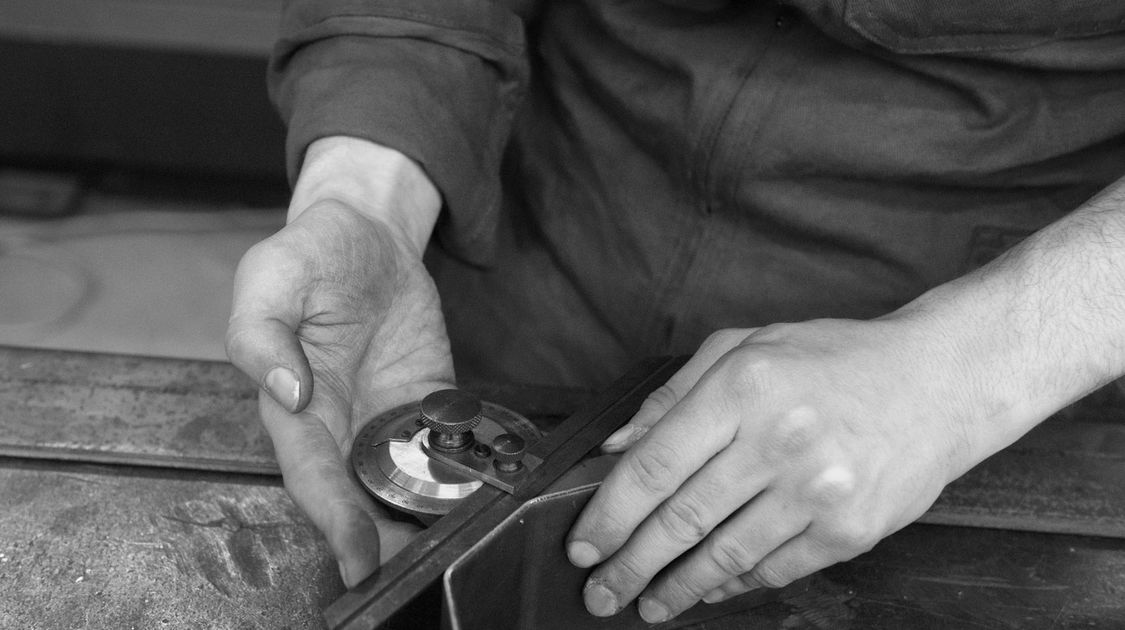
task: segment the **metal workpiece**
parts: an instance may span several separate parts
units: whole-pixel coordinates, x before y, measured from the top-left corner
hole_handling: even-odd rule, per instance
[[[635,606],[627,606],[611,617],[600,618],[590,615],[583,604],[582,591],[590,570],[576,567],[566,557],[566,538],[570,528],[615,460],[614,455],[584,461],[591,463],[590,470],[573,469],[556,485],[556,489],[526,502],[453,563],[443,576],[443,627],[452,630],[491,630],[529,628],[537,630],[640,630],[654,627],[640,617]],[[718,604],[699,603],[680,614],[674,621],[658,625],[662,630],[687,626],[745,611],[785,598],[796,599],[809,590],[809,582],[806,578],[779,590],[758,589]]]
[[[486,446],[501,435],[513,435],[530,444],[540,439],[540,432],[527,418],[496,404],[482,401],[473,394],[459,390],[442,390],[429,395],[420,401],[399,406],[372,419],[359,433],[353,443],[351,462],[359,481],[375,498],[393,508],[414,516],[428,524],[444,514],[486,483],[489,475],[496,476],[490,447],[485,451],[476,446]],[[509,481],[505,489],[510,492],[512,488]]]

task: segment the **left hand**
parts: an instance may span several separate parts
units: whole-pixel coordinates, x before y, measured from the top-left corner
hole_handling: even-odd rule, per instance
[[[290,495],[323,534],[337,560],[342,580],[350,589],[413,539],[419,527],[395,518],[357,483],[348,460],[352,442],[365,423],[380,412],[453,384],[453,364],[437,291],[421,259],[441,207],[441,196],[420,165],[398,151],[358,138],[334,136],[318,139],[308,147],[290,206],[287,226],[247,251],[237,270],[226,346],[230,360],[260,385],[259,408]]]
[[[597,616],[612,615],[639,596],[639,613],[649,623],[668,620],[702,599],[713,603],[757,587],[780,587],[827,566],[854,557],[922,515],[946,485],[988,454],[980,452],[988,440],[975,439],[981,381],[930,321],[890,316],[874,321],[823,320],[753,329],[721,331],[711,336],[685,366],[646,401],[631,422],[606,441],[605,450],[628,450],[591,500],[569,534],[567,555],[580,568],[596,565],[583,593],[587,609]]]
[[[422,265],[421,252],[385,222],[371,219],[341,201],[322,201],[306,209],[278,233],[255,246],[244,257],[237,271],[227,350],[232,361],[264,387],[258,401],[262,420],[273,443],[286,487],[295,502],[324,534],[346,586],[353,587],[409,542],[419,528],[394,518],[355,482],[348,459],[354,437],[371,418],[396,405],[415,400],[454,383],[452,362],[436,289]],[[270,378],[279,372],[288,372],[284,380]]]

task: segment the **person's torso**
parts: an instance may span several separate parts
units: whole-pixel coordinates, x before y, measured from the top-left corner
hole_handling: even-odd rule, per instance
[[[793,0],[794,7],[759,1],[592,1],[550,3],[532,30],[533,83],[508,156],[508,180],[555,261],[637,352],[688,352],[715,328],[819,317],[871,317],[890,311],[928,288],[965,272],[1070,210],[1125,172],[1125,3],[1115,0],[1009,3],[962,0]]]

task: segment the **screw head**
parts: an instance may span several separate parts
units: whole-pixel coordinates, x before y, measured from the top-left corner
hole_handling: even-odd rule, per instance
[[[492,443],[492,450],[498,469],[507,472],[518,470],[522,465],[522,461],[526,448],[525,440],[518,435],[511,433],[507,433],[497,436]]]
[[[466,391],[455,389],[437,390],[427,396],[420,402],[421,421],[424,426],[439,433],[448,435],[469,432],[480,423],[482,416],[482,404],[478,397]]]

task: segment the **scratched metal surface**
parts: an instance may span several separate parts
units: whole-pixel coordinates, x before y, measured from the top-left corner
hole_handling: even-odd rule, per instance
[[[224,363],[0,347],[0,455],[60,459],[269,474],[278,473],[270,441],[257,418],[257,386],[230,364]],[[578,406],[590,392],[561,388],[509,386],[477,382],[461,384],[483,397],[525,413],[547,430]]]
[[[983,462],[959,480],[949,485],[921,521],[934,524],[965,525],[1125,538],[1125,424],[1122,420],[1094,422],[1059,417],[1049,421],[1009,448]]]
[[[914,524],[885,540],[867,554],[814,575],[807,590],[751,610],[694,626],[694,630],[733,630],[751,628],[790,630],[923,630],[973,629],[992,630],[1125,629],[1125,541],[1103,538]]]
[[[319,610],[344,590],[327,548],[313,526],[298,511],[275,478],[26,461],[0,457],[0,628],[72,629],[77,628],[201,628],[232,629],[323,628]]]
[[[10,348],[0,348],[0,454],[143,464],[199,469],[277,473],[271,443],[257,419],[256,389],[252,383],[227,363],[190,361]]]
[[[1125,628],[1125,541],[1118,539],[938,526],[914,525],[883,541],[874,550],[850,562],[825,570],[819,577],[821,584],[809,601],[796,602],[805,625],[789,624],[786,628],[908,628],[912,629],[945,628],[1045,629],[1062,628]]]

